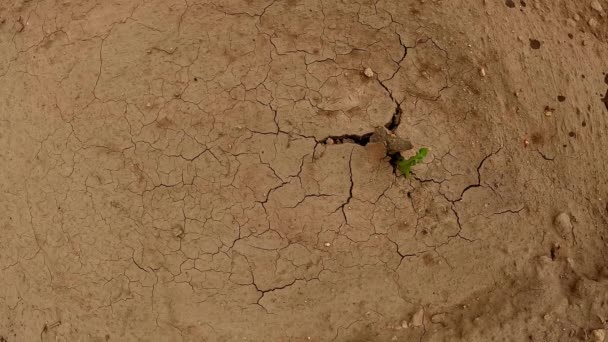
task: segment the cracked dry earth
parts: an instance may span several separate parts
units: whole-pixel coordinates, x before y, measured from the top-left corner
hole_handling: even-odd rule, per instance
[[[606,149],[608,122],[608,25],[606,1],[398,0],[5,0],[0,5],[0,341],[603,341],[608,317],[608,202]],[[429,155],[408,179],[396,174],[383,144],[369,141],[369,134],[383,125],[418,148],[429,147]]]

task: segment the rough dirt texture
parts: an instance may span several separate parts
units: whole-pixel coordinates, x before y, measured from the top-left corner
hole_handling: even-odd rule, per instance
[[[608,164],[605,152],[608,145],[608,5],[607,1],[397,0],[8,0],[0,2],[0,341],[601,341],[608,317]],[[409,179],[395,175],[384,144],[368,141],[373,130],[384,125],[417,147],[429,147],[430,154]]]

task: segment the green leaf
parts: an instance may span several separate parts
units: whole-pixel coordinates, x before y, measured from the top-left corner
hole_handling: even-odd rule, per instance
[[[415,165],[423,161],[423,159],[427,156],[428,152],[428,148],[421,148],[415,155],[407,159],[400,157],[397,162],[397,168],[406,178],[410,176],[411,172],[411,168]]]

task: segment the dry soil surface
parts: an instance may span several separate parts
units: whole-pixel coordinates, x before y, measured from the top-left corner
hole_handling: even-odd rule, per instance
[[[3,0],[0,4],[0,342],[33,341],[602,341],[608,324],[608,118],[608,1],[524,0]],[[408,179],[395,173],[385,146],[368,138],[381,125],[431,152]]]

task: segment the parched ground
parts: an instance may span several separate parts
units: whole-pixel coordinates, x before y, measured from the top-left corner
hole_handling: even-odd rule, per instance
[[[525,0],[83,0],[5,0],[0,3],[0,341],[603,341],[608,318],[608,11],[608,1]],[[417,147],[429,147],[430,154],[408,179],[396,174],[384,145],[366,140],[378,126],[387,126]]]

